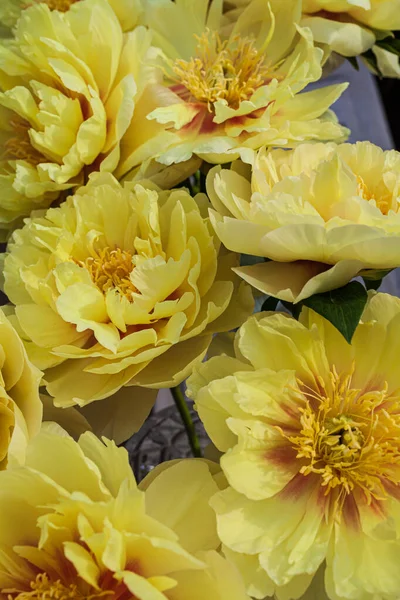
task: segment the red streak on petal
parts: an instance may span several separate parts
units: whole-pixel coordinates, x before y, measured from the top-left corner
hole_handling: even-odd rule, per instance
[[[289,429],[297,429],[297,431],[299,427],[298,425],[300,412],[298,406],[294,407],[289,405],[282,402],[281,407],[281,408],[295,423],[297,427],[289,427]],[[286,424],[281,428],[286,429],[287,425]]]
[[[299,473],[293,477],[293,478],[285,487],[279,495],[284,500],[296,501],[296,500],[301,498],[304,495],[309,495],[318,483],[318,478],[313,475],[305,476]]]
[[[383,502],[374,498],[372,498],[371,503],[370,501],[369,507],[375,515],[376,515],[382,519],[386,519],[387,517],[387,513],[385,509],[387,505]]]
[[[184,101],[188,101],[191,99],[191,95],[187,88],[181,84],[175,84],[171,86],[170,85],[170,90],[182,99],[186,100]]]
[[[265,452],[265,458],[275,464],[284,467],[289,465],[294,466],[296,465],[296,452],[290,445],[285,445],[280,447],[275,447]]]
[[[195,104],[198,111],[190,123],[187,124],[180,129],[180,132],[187,135],[188,133],[200,135],[203,134],[217,134],[218,130],[222,130],[221,126],[213,122],[214,114],[209,112],[206,105],[200,104]]]
[[[246,121],[253,120],[260,118],[264,113],[266,109],[266,107],[262,107],[262,108],[256,110],[250,113],[233,117],[224,122],[225,125],[230,125],[228,126],[235,125],[241,125],[246,123]]]
[[[400,485],[391,482],[386,480],[382,480],[382,483],[385,489],[389,495],[397,499],[398,500],[400,500]]]
[[[344,520],[347,526],[357,531],[361,530],[360,516],[357,504],[353,494],[348,494],[345,498],[343,505],[342,512]]]

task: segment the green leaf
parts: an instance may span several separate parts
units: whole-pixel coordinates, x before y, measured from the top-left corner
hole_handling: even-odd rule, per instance
[[[359,71],[359,65],[356,57],[346,57],[346,58],[351,65],[352,65],[355,70]]]
[[[390,36],[391,37],[387,37],[382,40],[377,40],[376,43],[377,46],[382,48],[390,52],[399,56],[400,56],[400,40]]]
[[[268,296],[263,303],[261,309],[261,311],[275,311],[278,303],[279,299],[272,296]]]
[[[360,55],[370,68],[373,72],[375,74],[379,77],[383,77],[378,66],[377,59],[375,55],[372,51],[373,50],[369,50]]]
[[[343,287],[332,291],[315,295],[303,301],[303,304],[316,312],[332,323],[344,337],[349,344],[359,323],[362,314],[367,301],[367,291],[361,283],[357,282],[351,282]]]

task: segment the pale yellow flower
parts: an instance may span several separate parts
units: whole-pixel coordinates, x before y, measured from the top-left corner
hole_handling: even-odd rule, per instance
[[[158,150],[157,160],[166,165],[187,160],[194,154],[211,163],[229,162],[251,148],[257,149],[263,145],[290,146],[304,140],[344,140],[349,132],[338,124],[335,116],[328,109],[346,88],[346,84],[330,86],[320,90],[299,94],[310,82],[318,80],[321,75],[322,50],[314,47],[310,30],[297,27],[300,14],[298,2],[285,3],[283,11],[281,0],[254,0],[241,13],[232,28],[227,26],[222,15],[222,3],[215,0],[209,4],[208,0],[148,0],[144,19],[153,34],[153,43],[161,49],[159,64],[164,76],[163,88],[160,88],[160,99],[165,100],[165,105],[156,108],[146,117],[157,123],[166,125],[175,136],[168,145]]]
[[[0,11],[0,23],[10,28],[15,26],[20,16],[22,11],[31,6],[42,3],[47,5],[50,10],[56,10],[60,12],[66,12],[76,3],[83,0],[1,0]],[[107,0],[120,22],[121,26],[124,31],[132,30],[138,24],[142,9],[141,0]]]
[[[0,471],[6,468],[23,462],[28,441],[33,436],[39,431],[42,417],[42,406],[39,396],[39,384],[42,373],[30,363],[23,345],[17,333],[9,322],[0,308]]]
[[[282,313],[260,313],[249,318],[236,335],[234,354],[211,358],[189,378],[189,388],[206,429],[217,448],[222,452],[221,465],[229,483],[228,488],[216,494],[211,503],[217,515],[218,532],[228,557],[234,561],[242,572],[251,595],[260,599],[275,593],[278,599],[300,598],[314,578],[313,585],[303,598],[321,600],[327,596],[332,600],[397,600],[400,588],[400,435],[400,373],[397,365],[400,348],[400,299],[373,292],[350,346],[330,323],[308,309],[303,310],[299,322]]]
[[[310,29],[313,35],[314,41],[324,47],[325,51],[334,52],[346,57],[353,57],[361,54],[372,48],[381,74],[387,77],[400,77],[400,69],[398,57],[375,44],[376,40],[390,35],[392,30],[400,30],[400,0],[302,0],[302,10],[301,25]],[[225,18],[229,22],[237,19],[245,7],[249,4],[251,0],[229,0],[224,3]],[[284,0],[281,4],[285,8],[293,0]]]
[[[141,25],[125,35],[114,12],[107,0],[82,0],[73,4],[67,12],[51,11],[47,4],[37,4],[23,11],[15,30],[15,39],[0,44],[0,133],[2,152],[0,159],[0,182],[2,190],[0,201],[0,233],[16,225],[35,208],[47,207],[64,191],[84,183],[91,172],[97,170],[111,172],[121,177],[151,158],[158,147],[172,137],[162,126],[146,120],[145,115],[154,105],[152,91],[157,72],[148,64],[152,53],[150,33]]]
[[[400,30],[400,0],[303,0],[303,13],[302,25],[311,28],[315,41],[329,46],[331,50],[347,57],[356,56],[372,48],[382,75],[390,77],[400,77],[400,68],[397,56],[375,45],[376,39],[390,35],[391,30]]]
[[[400,266],[400,154],[395,151],[383,151],[368,141],[352,145],[316,144],[302,144],[292,151],[276,150],[269,151],[261,150],[254,156],[252,168],[237,161],[230,169],[215,168],[208,174],[207,187],[214,210],[210,214],[216,233],[229,250],[267,258],[271,261],[235,269],[238,274],[262,292],[290,302],[297,302],[314,294],[341,287],[359,273],[375,278],[374,271],[385,271]]]
[[[131,471],[127,452],[105,439],[103,443],[91,434],[84,434],[77,443],[68,437],[41,432],[29,446],[26,466],[0,473],[0,597],[9,600],[32,600],[48,598],[82,600],[111,598],[125,600],[249,600],[237,569],[216,552],[219,542],[216,532],[215,517],[208,503],[210,496],[218,491],[216,467],[207,461],[190,460],[165,465],[138,489]]]
[[[307,14],[313,14],[322,12],[333,18],[337,15],[339,21],[344,15],[348,15],[353,20],[366,25],[374,29],[387,30],[395,30],[400,29],[400,4],[399,0],[303,0],[303,12]]]
[[[4,266],[5,292],[15,307],[14,322],[25,342],[31,360],[44,371],[47,388],[58,406],[84,406],[93,401],[113,397],[89,411],[91,425],[94,417],[103,422],[101,430],[121,442],[139,427],[152,406],[156,392],[142,387],[121,389],[124,385],[160,388],[176,385],[188,376],[194,363],[202,359],[215,332],[230,330],[240,325],[253,310],[251,289],[233,273],[231,268],[239,263],[236,255],[219,251],[219,244],[207,217],[209,202],[204,193],[192,198],[184,188],[163,192],[132,184],[120,185],[110,174],[95,174],[89,183],[59,207],[26,221],[26,226],[13,233]]]

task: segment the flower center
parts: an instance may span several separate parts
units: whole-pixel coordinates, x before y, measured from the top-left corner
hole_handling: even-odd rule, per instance
[[[30,124],[27,121],[17,118],[10,120],[10,124],[14,131],[14,135],[4,142],[3,147],[2,160],[23,160],[35,166],[46,161],[45,157],[31,145],[31,143],[28,132],[30,128]]]
[[[349,463],[357,461],[360,457],[365,440],[364,434],[357,421],[349,415],[341,415],[325,419],[324,429],[319,438],[319,452],[321,456],[326,463],[335,466],[345,461]]]
[[[374,201],[377,207],[382,213],[382,214],[387,215],[391,207],[391,194],[389,193],[381,195],[377,198],[374,193],[370,191],[363,178],[359,174],[357,177],[358,186],[357,187],[357,192],[359,196],[368,201]]]
[[[264,55],[257,50],[252,39],[237,36],[229,41],[222,41],[217,32],[206,31],[201,37],[196,36],[198,43],[195,56],[188,61],[178,58],[172,66],[176,82],[185,87],[193,99],[207,104],[208,110],[212,113],[212,104],[219,100],[225,100],[230,107],[238,108],[241,102],[250,98],[255,91],[271,79],[270,70],[266,64]]]
[[[120,248],[112,249],[107,247],[98,252],[97,256],[88,258],[79,264],[88,270],[93,281],[100,290],[105,293],[110,289],[114,288],[124,295],[131,301],[133,293],[137,291],[130,278],[130,275],[134,267],[131,253]]]
[[[305,400],[304,406],[300,409],[301,415],[300,422],[301,428],[298,435],[286,436],[297,453],[297,458],[302,460],[303,464],[300,471],[304,476],[313,473],[320,475],[327,494],[337,487],[343,498],[357,488],[363,491],[368,502],[386,497],[385,481],[394,484],[400,483],[399,469],[400,463],[400,397],[388,394],[386,385],[382,390],[367,391],[352,388],[351,384],[354,371],[354,366],[350,372],[339,375],[333,367],[328,385],[321,380],[316,390],[299,381],[299,388]]]
[[[51,10],[57,10],[61,12],[65,12],[69,10],[70,6],[80,0],[45,0],[45,1]]]
[[[33,0],[29,1],[24,5],[24,9],[37,3],[43,3],[47,4],[50,10],[56,10],[62,12],[67,12],[71,6],[71,5],[81,0]]]
[[[9,600],[94,600],[109,597],[114,593],[109,591],[103,591],[92,593],[84,594],[79,591],[76,584],[65,585],[59,580],[55,582],[50,581],[46,573],[40,573],[30,584],[31,591],[14,594],[15,593],[8,594]]]

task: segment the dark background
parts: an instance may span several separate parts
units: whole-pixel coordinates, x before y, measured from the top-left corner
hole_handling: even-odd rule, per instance
[[[381,79],[377,78],[377,81],[385,109],[388,121],[389,122],[396,149],[400,150],[400,92],[400,80],[394,79]],[[400,40],[400,32],[396,32],[395,37]]]
[[[400,80],[394,79],[377,79],[377,81],[385,109],[386,114],[394,140],[396,149],[400,151]]]

